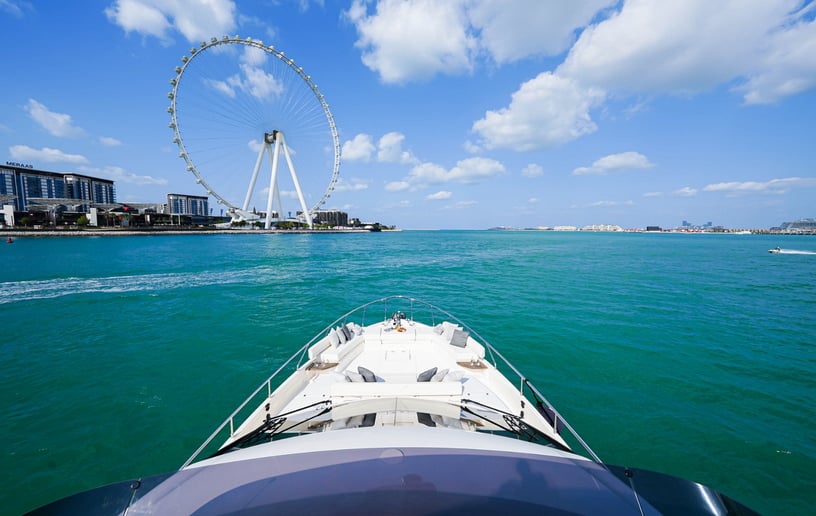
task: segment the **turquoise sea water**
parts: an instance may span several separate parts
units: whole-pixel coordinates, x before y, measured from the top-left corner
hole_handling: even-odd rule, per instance
[[[61,238],[22,238],[0,248],[0,348],[2,352],[0,450],[0,513],[17,514],[73,492],[116,481],[177,469],[214,428],[291,353],[336,317],[362,303],[390,294],[406,294],[434,303],[467,322],[526,374],[606,462],[667,472],[709,485],[766,514],[806,514],[816,506],[814,419],[816,415],[816,254],[768,254],[772,246],[816,252],[816,238],[742,235],[617,234],[483,231],[409,231],[400,233],[289,235],[256,234]]]

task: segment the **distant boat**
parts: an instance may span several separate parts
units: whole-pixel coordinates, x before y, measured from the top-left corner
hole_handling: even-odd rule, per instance
[[[781,248],[777,246],[778,247],[773,248],[768,250],[769,253],[773,253],[777,254],[782,252]]]

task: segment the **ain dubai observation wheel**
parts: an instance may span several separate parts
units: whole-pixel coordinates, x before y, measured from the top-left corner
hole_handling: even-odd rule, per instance
[[[332,193],[339,174],[340,148],[336,125],[323,95],[302,68],[280,50],[253,39],[226,36],[221,39],[214,38],[191,50],[189,56],[184,56],[171,83],[170,127],[187,169],[212,197],[225,207],[234,221],[262,219],[259,210],[265,214],[265,228],[270,229],[273,220],[293,219],[291,212],[284,213],[280,195],[298,199],[300,212],[294,219],[313,228],[312,213],[323,205]],[[293,190],[280,190],[278,168],[282,153],[289,168]],[[271,159],[268,188],[263,185],[255,186],[266,155]],[[319,192],[320,197],[309,208],[303,192]],[[265,206],[256,206],[252,200],[265,197]],[[295,173],[295,161],[301,174]]]

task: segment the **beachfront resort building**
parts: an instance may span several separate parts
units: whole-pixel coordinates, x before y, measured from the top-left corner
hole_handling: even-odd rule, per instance
[[[113,181],[74,173],[64,173],[39,170],[30,165],[8,161],[0,167],[0,224],[14,226],[16,213],[21,217],[28,216],[36,220],[52,218],[58,213],[69,211],[73,213],[87,213],[95,205],[107,205],[115,203],[115,190]]]
[[[167,226],[207,226],[230,221],[229,216],[211,214],[208,196],[168,193],[165,202],[117,202],[114,181],[81,174],[40,170],[26,164],[8,161],[0,165],[0,227],[23,226],[36,229],[52,226],[66,228],[79,225],[128,227]],[[316,210],[311,214],[315,223],[333,227],[369,227],[376,231],[382,226],[378,223],[362,223],[357,219],[349,219],[348,213],[338,210]],[[279,218],[278,212],[272,212],[273,218]],[[255,213],[261,218],[266,214]]]
[[[169,209],[169,214],[174,215],[205,216],[209,215],[208,201],[208,197],[204,196],[198,196],[172,193],[167,195],[167,205]]]
[[[87,211],[92,204],[115,203],[115,190],[113,181],[79,174],[52,172],[34,169],[31,165],[6,161],[5,165],[0,165],[0,194],[3,204],[11,204],[15,211],[26,211],[40,208],[45,205],[54,204],[58,200],[64,200],[78,210]]]
[[[349,225],[348,213],[338,210],[316,210],[312,212],[312,218],[314,223],[327,224],[336,227],[345,227]]]
[[[114,181],[81,174],[55,172],[35,169],[32,165],[8,161],[0,167],[0,225],[11,226],[21,224],[26,226],[76,224],[80,217],[86,215],[89,225],[127,225],[131,222],[138,223],[200,223],[209,216],[208,197],[172,193],[167,195],[167,203],[121,203],[116,201]]]
[[[780,227],[781,232],[782,231],[793,233],[807,233],[811,234],[816,233],[816,218],[806,218],[790,222],[783,222]]]

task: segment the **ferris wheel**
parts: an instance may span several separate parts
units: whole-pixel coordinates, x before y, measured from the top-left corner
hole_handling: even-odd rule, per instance
[[[221,39],[213,38],[190,51],[175,69],[176,75],[171,81],[170,127],[186,168],[216,201],[225,207],[233,220],[260,220],[265,213],[265,227],[269,229],[273,220],[292,219],[291,211],[285,212],[280,198],[297,200],[301,213],[297,219],[312,227],[312,213],[324,205],[334,189],[339,174],[340,148],[336,124],[322,93],[300,66],[275,47],[254,39],[225,36]],[[270,161],[268,183],[257,184],[266,155]],[[287,162],[291,183],[278,170],[282,158]],[[307,204],[306,193],[313,193],[316,200]],[[259,208],[255,200],[266,201]],[[295,171],[295,161],[301,174]]]

